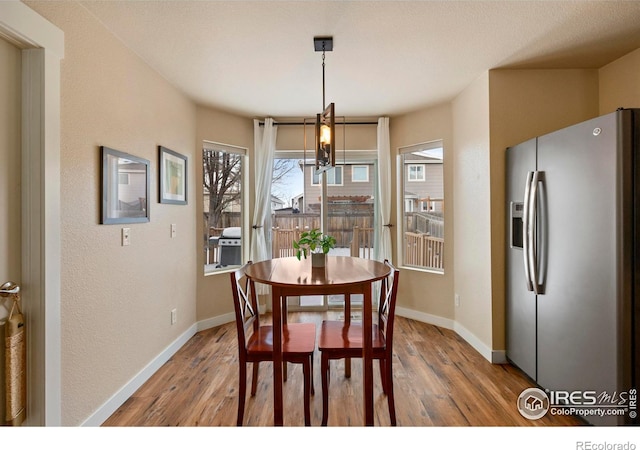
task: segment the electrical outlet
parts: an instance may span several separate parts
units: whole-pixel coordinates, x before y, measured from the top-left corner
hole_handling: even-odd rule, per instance
[[[170,233],[171,238],[176,238],[177,228],[176,224],[171,224]]]
[[[177,323],[177,308],[176,310],[175,308],[171,310],[171,325],[173,325]]]
[[[460,307],[460,298],[459,294],[455,294],[454,298],[454,302],[456,307]]]
[[[126,246],[130,245],[130,228],[122,228],[121,233],[121,244],[122,246]]]

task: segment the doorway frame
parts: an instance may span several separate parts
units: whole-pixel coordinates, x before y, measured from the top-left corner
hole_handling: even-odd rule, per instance
[[[25,426],[61,426],[61,327],[60,300],[61,296],[60,181],[60,110],[61,84],[60,67],[64,54],[64,33],[26,5],[18,1],[0,2],[0,36],[20,49],[22,54],[22,140],[21,151],[22,165],[21,174],[22,228],[22,274],[21,279],[23,306],[27,322],[27,415]]]

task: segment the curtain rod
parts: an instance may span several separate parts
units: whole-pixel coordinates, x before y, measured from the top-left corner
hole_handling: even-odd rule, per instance
[[[378,125],[378,122],[366,121],[355,121],[341,122],[335,121],[336,126],[341,125]],[[304,125],[315,126],[315,120],[308,122],[274,122],[274,125],[282,126],[293,125],[302,126]],[[258,126],[264,126],[264,122],[260,121]]]

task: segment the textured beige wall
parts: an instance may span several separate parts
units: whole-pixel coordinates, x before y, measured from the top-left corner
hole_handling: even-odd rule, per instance
[[[21,132],[21,52],[15,46],[0,38],[0,100],[0,159],[0,285],[7,281],[21,282],[21,238],[20,175],[21,165],[20,160]],[[5,424],[5,364],[4,343],[0,347],[0,425]],[[11,301],[0,298],[0,342],[4,342],[5,322],[11,307]]]
[[[629,108],[640,108],[640,48],[599,69],[599,73],[600,115],[610,113],[620,107]]]
[[[62,271],[61,275],[62,391],[62,425],[79,425],[129,381],[181,334],[194,324],[196,317],[196,250],[194,245],[196,226],[195,178],[196,150],[195,125],[196,107],[112,35],[77,2],[27,2],[29,6],[65,32],[65,56],[61,68],[61,217]],[[100,225],[100,148],[101,144],[151,160],[150,223],[131,224],[131,246],[122,247],[120,241],[121,225]],[[158,145],[162,145],[189,157],[188,180],[189,204],[185,206],[158,204]],[[170,325],[170,310],[178,309],[178,324]],[[177,224],[177,238],[170,238],[171,223]]]
[[[452,113],[450,103],[415,111],[398,117],[393,117],[390,121],[390,130],[392,165],[392,222],[396,226],[392,231],[392,237],[395,261],[399,264],[397,231],[401,224],[398,218],[398,208],[403,207],[397,203],[397,157],[399,148],[419,143],[442,139],[444,147],[444,164],[445,236],[444,275],[409,269],[403,270],[399,285],[398,306],[448,319],[453,319],[453,282],[454,278],[453,243],[454,210]]]
[[[505,149],[528,139],[598,116],[598,74],[596,70],[577,70],[495,70],[490,72],[491,186],[491,260],[493,333],[491,345],[494,350],[504,350],[506,345],[505,336],[505,262],[506,250]]]
[[[460,306],[455,309],[455,318],[457,325],[462,327],[485,345],[490,347],[491,339],[491,272],[492,268],[491,245],[491,237],[489,147],[489,76],[486,72],[454,99],[452,108],[454,149],[453,154],[453,188],[455,195],[454,208],[454,269],[455,273],[454,290],[460,297]]]
[[[214,319],[227,313],[233,321],[233,306],[229,274],[225,272],[204,275],[204,253],[203,249],[204,223],[203,214],[204,206],[203,191],[199,187],[196,198],[197,208],[196,214],[197,219],[197,242],[202,244],[198,246],[197,259],[197,320]],[[202,182],[202,142],[206,140],[246,148],[250,159],[253,159],[253,120],[206,107],[197,107],[197,133],[196,178],[200,187]],[[249,164],[248,171],[245,175],[249,176],[249,202],[248,209],[249,219],[253,218],[255,177],[253,165]]]

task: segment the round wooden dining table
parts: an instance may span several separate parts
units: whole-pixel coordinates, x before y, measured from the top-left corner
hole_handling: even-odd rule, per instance
[[[363,376],[365,425],[372,426],[374,421],[373,395],[372,330],[372,283],[388,276],[390,272],[389,267],[379,261],[347,256],[327,256],[325,267],[319,268],[312,267],[310,258],[299,260],[295,257],[278,258],[256,262],[247,266],[246,275],[256,282],[271,286],[274,360],[274,425],[283,426],[283,410],[282,389],[283,375],[282,352],[282,324],[287,322],[282,312],[286,313],[286,303],[283,309],[283,303],[289,296],[346,294],[363,294]]]

